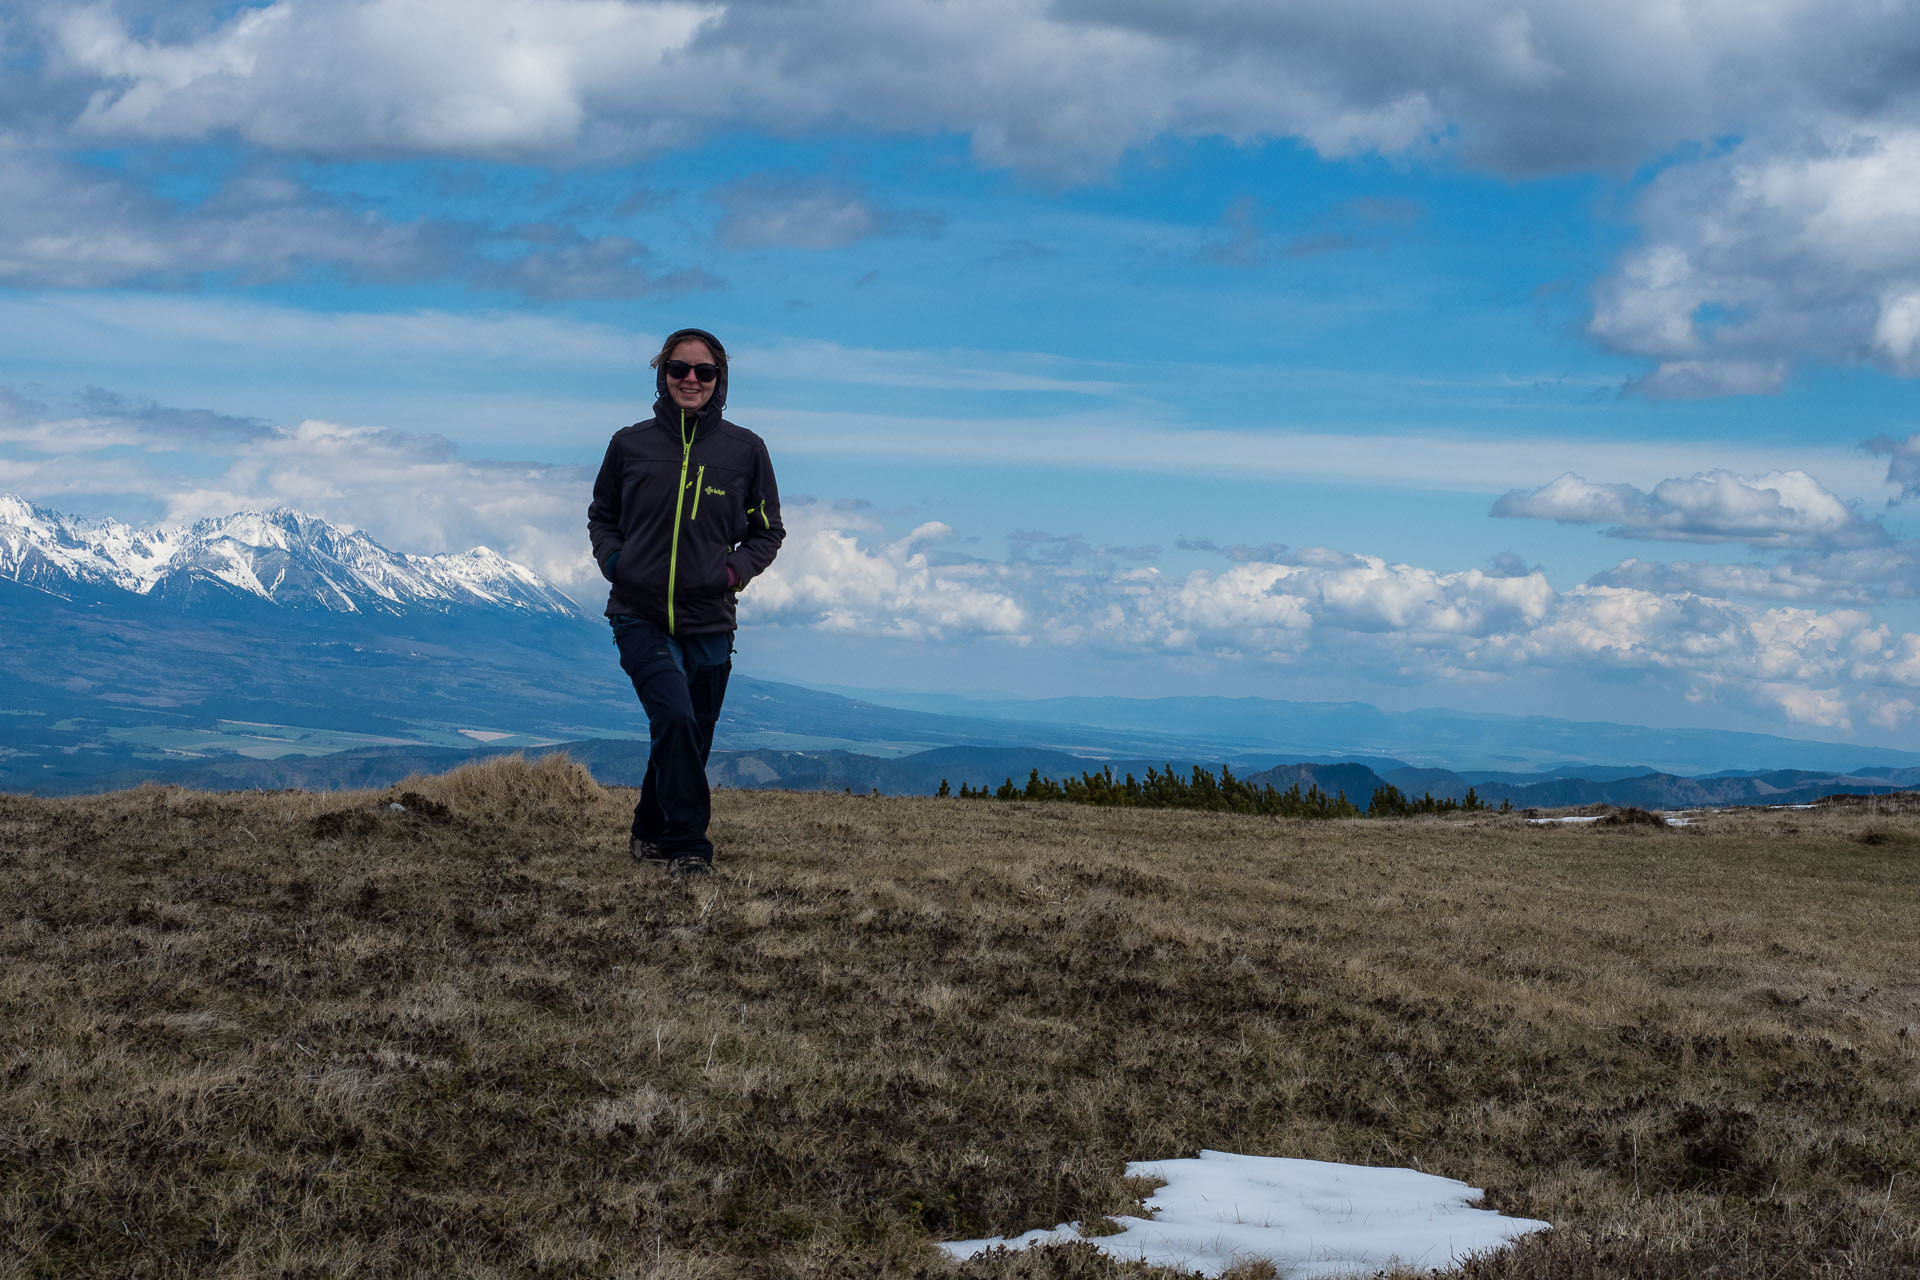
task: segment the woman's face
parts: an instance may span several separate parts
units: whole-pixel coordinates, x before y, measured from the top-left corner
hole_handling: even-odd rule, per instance
[[[693,368],[689,367],[682,378],[674,378],[669,371],[666,380],[667,388],[675,404],[683,410],[692,411],[701,409],[712,396],[718,381],[704,382],[699,381]],[[681,361],[690,366],[702,364],[717,364],[716,358],[706,343],[697,339],[686,339],[676,344],[668,354],[668,362]]]

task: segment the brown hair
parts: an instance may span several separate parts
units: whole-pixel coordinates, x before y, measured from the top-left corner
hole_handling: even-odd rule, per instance
[[[669,334],[664,341],[660,350],[649,362],[649,367],[657,370],[662,367],[675,347],[686,341],[699,341],[708,346],[723,376],[727,369],[727,356],[724,348],[713,335],[704,330],[696,328],[684,328]]]

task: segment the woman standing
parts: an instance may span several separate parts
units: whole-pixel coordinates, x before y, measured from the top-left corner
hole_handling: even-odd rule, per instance
[[[595,558],[611,585],[607,609],[621,661],[649,718],[651,751],[632,825],[631,853],[637,860],[693,875],[711,871],[710,799],[705,770],[730,671],[737,595],[772,562],[784,537],[775,478],[765,444],[757,435],[721,418],[728,387],[727,355],[719,340],[702,329],[681,329],[668,336],[654,360],[657,396],[652,417],[615,432],[596,480],[587,519]]]

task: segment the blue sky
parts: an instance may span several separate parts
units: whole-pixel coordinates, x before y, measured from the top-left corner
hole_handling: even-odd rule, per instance
[[[1835,3],[1546,4],[1089,0],[631,4],[621,0],[285,0],[263,5],[26,3],[0,22],[0,487],[59,510],[162,522],[289,504],[420,553],[493,545],[590,600],[585,489],[610,432],[647,411],[651,344],[688,322],[720,332],[734,356],[730,416],[769,440],[793,531],[776,569],[743,597],[742,670],[806,683],[978,693],[1250,694],[1706,725],[1911,746],[1920,712],[1920,100],[1920,27],[1905,6]]]

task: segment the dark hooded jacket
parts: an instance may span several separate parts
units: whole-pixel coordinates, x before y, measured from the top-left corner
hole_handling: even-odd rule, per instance
[[[691,330],[672,336],[700,338],[715,352],[720,369],[711,398],[699,411],[682,411],[668,394],[664,365],[657,374],[654,416],[614,433],[595,483],[587,518],[594,556],[611,585],[607,616],[639,616],[678,636],[726,632],[735,629],[736,594],[771,564],[784,538],[776,483],[766,446],[759,436],[722,418],[728,379],[724,348],[707,333]]]

